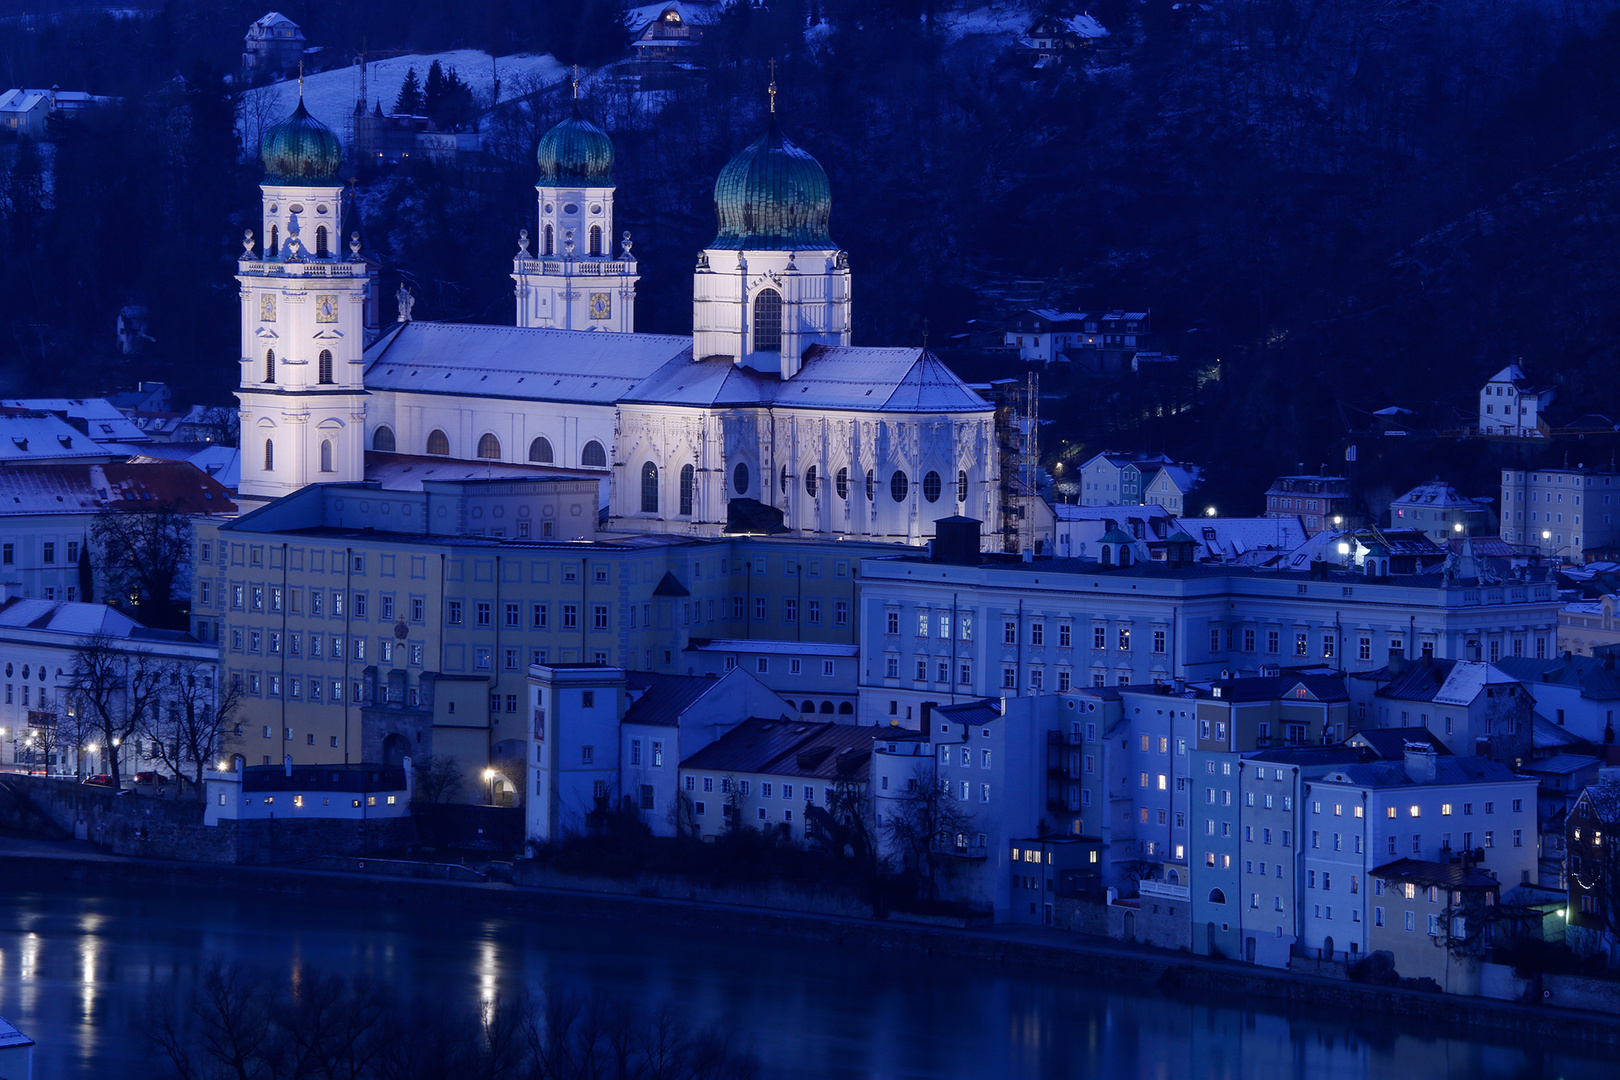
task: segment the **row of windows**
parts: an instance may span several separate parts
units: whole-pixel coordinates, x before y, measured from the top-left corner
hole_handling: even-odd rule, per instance
[[[43,541],[40,546],[41,564],[55,565],[57,561],[58,544],[54,541]],[[82,547],[78,540],[69,540],[62,547],[64,555],[63,563],[69,565],[78,563]],[[0,545],[0,563],[9,566],[15,564],[16,546],[14,542],[6,542]]]
[[[549,464],[554,463],[555,457],[552,445],[548,439],[542,436],[532,440],[528,449],[527,460],[532,463]],[[580,463],[582,467],[606,468],[607,464],[606,452],[601,443],[590,439],[582,449]],[[475,457],[488,460],[502,460],[502,448],[499,438],[491,432],[480,435]],[[432,456],[450,456],[450,443],[447,434],[441,429],[434,429],[428,435],[425,444],[425,454]],[[373,432],[372,449],[381,452],[396,452],[397,440],[393,430],[384,424]]]
[[[938,472],[930,470],[923,477],[920,490],[925,500],[930,503],[937,502],[943,493],[943,480]],[[903,470],[896,470],[890,477],[889,490],[894,502],[902,502],[910,492],[911,480]],[[818,495],[824,482],[817,466],[812,465],[805,472],[803,481],[806,494],[813,498]],[[833,487],[839,498],[847,501],[851,488],[850,470],[846,467],[838,470],[834,476]],[[748,478],[747,465],[741,463],[734,469],[733,484],[737,494],[746,494]],[[969,492],[969,481],[966,471],[958,471],[956,482],[956,502],[966,503]],[[877,488],[877,479],[874,470],[867,470],[864,485],[866,500],[874,500]],[[793,483],[793,477],[785,464],[781,470],[779,480],[782,493],[787,495]]]

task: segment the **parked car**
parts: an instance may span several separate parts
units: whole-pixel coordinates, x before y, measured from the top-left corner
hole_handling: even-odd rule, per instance
[[[133,781],[136,786],[149,785],[162,787],[172,782],[170,778],[158,772],[140,772],[135,774]]]
[[[82,783],[87,786],[94,786],[110,788],[116,788],[118,785],[110,774],[95,774],[85,778]]]

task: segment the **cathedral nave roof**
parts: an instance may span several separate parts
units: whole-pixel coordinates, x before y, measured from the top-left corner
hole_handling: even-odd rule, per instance
[[[373,390],[589,403],[610,406],[663,366],[675,362],[690,363],[690,337],[421,322],[407,322],[382,337],[366,351],[366,388]]]

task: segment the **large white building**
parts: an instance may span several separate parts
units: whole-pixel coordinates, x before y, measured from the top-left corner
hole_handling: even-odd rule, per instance
[[[639,269],[626,234],[615,240],[611,141],[577,112],[540,140],[537,234],[525,229],[513,267],[517,326],[475,326],[417,322],[402,291],[399,322],[368,345],[364,337],[369,278],[356,242],[344,242],[340,144],[301,106],[263,136],[262,232],[247,238],[238,269],[241,309],[242,498],[250,504],[288,494],[307,483],[361,481],[368,451],[601,470],[612,529],[711,536],[728,529],[921,542],[936,518],[958,514],[1002,521],[994,409],[926,349],[850,346],[852,278],[848,257],[829,236],[831,192],[822,166],[781,134],[773,112],[767,132],[723,167],[714,190],[719,233],[695,261],[691,337],[633,333]]]

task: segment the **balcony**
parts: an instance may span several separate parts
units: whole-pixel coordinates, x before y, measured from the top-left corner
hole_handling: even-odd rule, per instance
[[[981,860],[987,858],[987,845],[967,845],[963,846],[945,845],[935,845],[931,847],[932,854],[943,857],[973,860]]]
[[[1140,896],[1145,899],[1150,897],[1170,901],[1186,902],[1190,900],[1190,888],[1186,886],[1170,884],[1156,881],[1141,881],[1138,885],[1138,891]]]
[[[553,259],[524,259],[523,272],[550,275],[596,276],[614,276],[629,273],[629,264],[621,261],[607,261],[591,257],[582,257],[574,259],[559,260]]]

